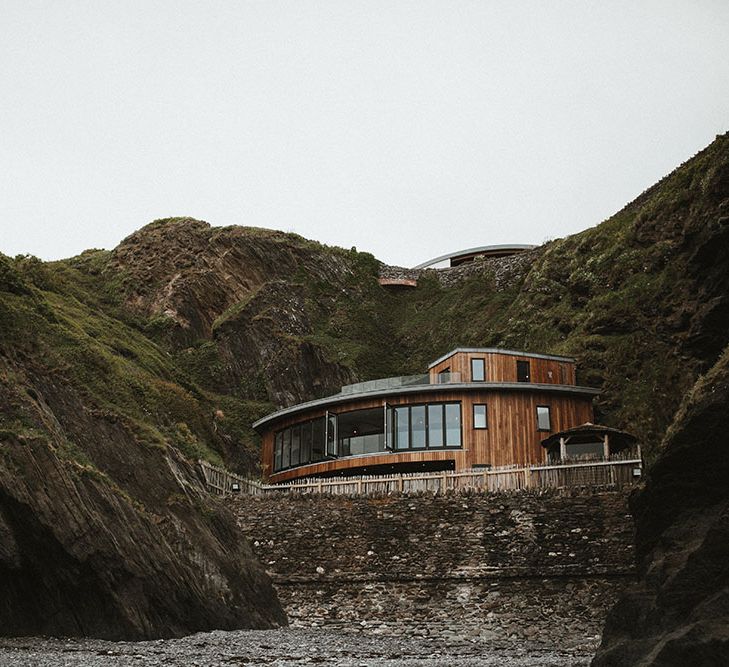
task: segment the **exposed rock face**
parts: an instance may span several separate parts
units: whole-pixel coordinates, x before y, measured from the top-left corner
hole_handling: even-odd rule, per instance
[[[47,301],[0,257],[0,398],[0,632],[7,635],[48,634],[138,639],[180,635],[217,628],[268,628],[287,623],[269,579],[237,529],[229,511],[207,495],[193,467],[175,445],[171,417],[176,389],[166,396],[164,411],[153,417],[153,392],[164,387],[126,365],[135,338],[129,329],[124,345],[118,340],[120,367],[99,340],[111,334],[97,327],[84,308],[68,312],[74,303],[48,291]],[[179,432],[194,440],[191,429],[178,422]],[[139,404],[121,405],[135,394]],[[96,339],[82,332],[89,325]],[[134,414],[148,414],[146,424]],[[116,396],[118,406],[105,401]]]
[[[273,627],[287,623],[269,580],[225,511],[209,503],[187,463],[171,454],[169,458],[147,457],[147,469],[141,472],[147,483],[156,485],[151,495],[167,495],[149,512],[105,479],[59,460],[45,442],[11,439],[2,442],[4,452],[0,475],[0,626],[4,635],[45,635],[90,636],[114,639],[143,639],[182,635],[201,630]],[[134,444],[120,438],[109,443],[134,452]]]
[[[717,365],[699,381],[685,402],[668,432],[659,457],[651,469],[645,488],[632,501],[637,527],[637,552],[642,578],[639,588],[625,595],[609,614],[601,648],[593,663],[597,667],[625,665],[657,666],[670,665],[729,665],[729,409],[729,351],[728,347]]]
[[[185,218],[154,222],[124,240],[114,251],[106,271],[123,275],[127,289],[126,304],[147,317],[166,318],[174,345],[183,347],[214,337],[224,365],[216,380],[216,389],[231,393],[250,378],[259,377],[265,387],[265,398],[281,406],[336,392],[341,385],[354,380],[350,369],[327,360],[321,349],[305,338],[315,332],[312,318],[321,309],[326,310],[328,298],[316,304],[307,303],[302,281],[339,287],[354,275],[350,254],[339,249],[330,249],[292,234],[244,227],[212,228],[205,222]]]
[[[341,386],[355,381],[355,376],[351,369],[328,360],[320,347],[301,339],[302,334],[313,333],[313,326],[306,305],[306,296],[301,286],[293,286],[283,281],[272,281],[261,287],[249,301],[216,329],[215,340],[225,361],[225,367],[230,374],[229,381],[233,387],[239,378],[260,376],[268,397],[276,404],[282,406],[292,405],[312,397],[326,396],[338,392]]]

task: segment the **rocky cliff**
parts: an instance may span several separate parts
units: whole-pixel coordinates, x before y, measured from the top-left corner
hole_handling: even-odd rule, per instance
[[[628,665],[654,666],[683,665],[729,665],[729,409],[729,351],[728,347],[720,360],[695,386],[685,400],[663,442],[660,454],[651,469],[644,489],[634,496],[631,503],[636,519],[636,546],[642,576],[640,585],[624,596],[611,612],[606,625],[601,649],[593,663],[597,667]]]
[[[272,627],[287,623],[268,577],[239,533],[229,512],[209,497],[191,464],[197,444],[193,432],[173,415],[184,415],[191,406],[202,414],[202,397],[171,382],[159,353],[141,340],[140,335],[76,300],[71,287],[36,263],[25,260],[19,271],[0,257],[0,631],[4,634],[58,634],[137,639],[180,635],[213,628]]]

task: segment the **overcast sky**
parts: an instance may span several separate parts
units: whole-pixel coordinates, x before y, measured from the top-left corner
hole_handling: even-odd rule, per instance
[[[31,253],[47,260],[74,255],[89,247],[111,247],[153,218],[190,215],[217,225],[241,224],[292,231],[326,243],[367,250],[389,263],[411,265],[451,250],[495,243],[539,243],[596,225],[729,128],[729,3],[725,0],[566,2],[375,0],[216,2],[0,0],[0,250],[6,254]]]

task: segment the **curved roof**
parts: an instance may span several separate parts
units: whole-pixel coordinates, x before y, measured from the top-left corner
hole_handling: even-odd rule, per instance
[[[462,256],[466,256],[474,254],[492,254],[496,253],[513,254],[533,249],[537,247],[536,245],[524,244],[504,244],[502,245],[492,245],[475,247],[454,252],[436,257],[413,267],[415,269],[424,269],[429,267],[442,261],[456,259]]]
[[[599,394],[600,390],[592,388],[569,385],[543,384],[518,382],[510,383],[487,382],[469,383],[427,384],[401,386],[373,391],[366,391],[355,393],[339,394],[306,402],[285,408],[269,414],[253,423],[253,428],[258,430],[282,418],[292,416],[312,409],[338,405],[355,401],[361,398],[374,398],[419,393],[440,392],[459,392],[493,390],[512,391],[542,391],[567,394],[588,395],[593,396]]]

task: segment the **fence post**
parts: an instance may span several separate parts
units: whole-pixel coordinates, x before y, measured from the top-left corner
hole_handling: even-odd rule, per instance
[[[531,469],[527,467],[527,468],[524,469],[524,487],[525,489],[530,487],[530,477]]]
[[[404,493],[404,479],[402,474],[400,474],[398,480],[399,493],[402,494]]]

